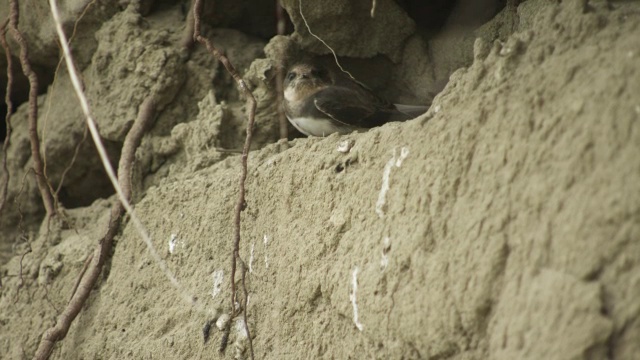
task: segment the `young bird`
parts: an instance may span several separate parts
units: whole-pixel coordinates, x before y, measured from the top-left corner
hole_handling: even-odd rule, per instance
[[[394,105],[379,97],[363,85],[348,78],[339,76],[320,66],[303,63],[291,67],[284,81],[284,99],[283,103],[286,115],[295,128],[307,136],[327,136],[333,133],[346,134],[356,131],[365,131],[370,128],[382,125],[391,121],[402,121],[414,118],[427,110],[427,107],[418,106]]]

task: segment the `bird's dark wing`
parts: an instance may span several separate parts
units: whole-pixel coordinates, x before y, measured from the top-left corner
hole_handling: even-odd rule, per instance
[[[331,86],[320,91],[314,95],[314,104],[318,110],[335,120],[346,125],[361,128],[368,128],[384,124],[387,120],[388,116],[381,116],[388,109],[380,109],[380,100],[375,95],[345,87],[337,86]]]

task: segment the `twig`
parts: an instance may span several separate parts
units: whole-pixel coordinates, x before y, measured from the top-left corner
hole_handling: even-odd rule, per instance
[[[11,118],[13,105],[11,99],[11,93],[13,84],[12,65],[12,56],[6,38],[7,27],[9,20],[7,18],[0,28],[0,45],[4,48],[7,64],[7,79],[5,101],[7,108],[7,112],[5,120],[6,126],[6,134],[3,146],[3,155],[2,162],[3,172],[0,181],[0,214],[6,202],[9,179],[10,177],[7,165],[7,152],[10,144],[11,132]]]
[[[359,83],[361,83],[353,77],[353,75],[342,67],[338,60],[337,55],[333,48],[330,46],[322,39],[311,31],[310,27],[303,13],[302,8],[302,0],[299,0],[299,12],[306,27],[309,33],[318,40],[326,47],[329,49],[333,56],[336,64],[340,69],[343,72],[349,76],[353,80]]]
[[[279,66],[276,71],[276,86],[277,106],[277,110],[279,122],[280,138],[283,139],[288,139],[288,123],[285,112],[284,113],[283,100],[284,82],[285,72],[283,68]],[[280,0],[276,0],[277,33],[279,35],[284,35],[286,28],[284,9],[281,4]]]
[[[52,196],[44,176],[42,159],[40,153],[40,147],[37,130],[38,107],[37,102],[38,84],[38,80],[37,76],[31,67],[29,60],[27,43],[18,29],[19,15],[19,8],[17,0],[10,0],[10,7],[9,26],[12,32],[13,37],[20,46],[20,61],[23,72],[28,78],[30,86],[29,95],[29,132],[31,144],[31,150],[35,175],[38,187],[48,216],[53,216],[55,213],[55,209]]]
[[[372,0],[372,5],[370,13],[371,18],[373,18],[375,17],[375,13],[377,5],[377,1],[376,0]]]
[[[231,313],[236,314],[236,293],[235,276],[241,236],[240,232],[241,228],[241,213],[246,206],[245,195],[246,190],[245,185],[248,171],[247,166],[248,155],[251,143],[257,102],[244,81],[228,59],[214,47],[211,41],[201,35],[200,30],[200,13],[202,0],[195,0],[193,8],[194,18],[194,39],[204,45],[207,49],[216,59],[222,63],[227,71],[235,80],[241,92],[245,95],[248,105],[249,110],[245,141],[241,158],[241,165],[242,169],[239,184],[239,195],[235,210],[235,220],[234,218],[235,229],[234,244],[232,256],[231,273]],[[249,337],[250,346],[252,347],[252,339]],[[246,316],[246,308],[243,308],[244,316]]]

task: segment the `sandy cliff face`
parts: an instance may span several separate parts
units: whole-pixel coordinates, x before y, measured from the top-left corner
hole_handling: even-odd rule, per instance
[[[366,77],[383,69],[385,78],[368,84],[390,98],[433,102],[427,114],[409,122],[388,124],[365,133],[275,142],[278,133],[272,79],[275,62],[298,51],[322,52],[301,27],[297,1],[284,3],[298,31],[292,37],[271,39],[263,54],[264,41],[230,29],[213,29],[207,34],[244,70],[258,100],[257,141],[249,159],[247,207],[243,213],[241,256],[247,266],[248,320],[257,359],[635,359],[640,353],[640,75],[640,9],[638,2],[547,2],[530,0],[504,10],[483,27],[426,41],[396,3],[381,0],[376,22],[364,24],[376,41],[354,46],[323,18],[350,19],[343,36],[358,23],[360,6],[342,7],[337,0],[322,8],[309,8],[307,20],[343,56],[374,57],[344,61]],[[53,358],[248,358],[247,342],[235,319],[226,356],[217,354],[222,334],[214,326],[209,343],[203,343],[202,326],[228,312],[233,209],[238,194],[239,158],[217,149],[239,147],[244,129],[243,103],[224,69],[199,48],[189,56],[172,45],[180,39],[184,19],[179,6],[156,4],[145,18],[132,6],[116,12],[102,9],[95,16],[96,45],[82,72],[104,136],[114,157],[146,91],[161,91],[163,103],[154,127],[137,152],[135,209],[150,233],[156,248],[183,288],[176,291],[154,261],[131,223],[124,225],[105,273],[67,336],[54,351]],[[24,231],[16,226],[17,209],[12,206],[3,212],[2,233],[9,244],[21,233],[31,240],[17,242],[1,272],[0,355],[27,359],[66,302],[86,257],[106,230],[112,198],[100,199],[110,192],[96,193],[105,179],[89,144],[63,184],[67,208],[65,220],[43,221],[35,185],[27,182],[20,194],[20,178],[30,167],[24,105],[16,113],[10,154],[11,196],[22,200]],[[58,181],[84,130],[80,111],[65,99],[74,99],[64,70],[40,99],[50,122],[46,129],[52,182]],[[461,66],[434,100],[430,98],[452,69]],[[181,295],[197,297],[197,307],[186,304]],[[388,43],[385,36],[402,37],[402,45]],[[441,44],[452,35],[450,52]]]

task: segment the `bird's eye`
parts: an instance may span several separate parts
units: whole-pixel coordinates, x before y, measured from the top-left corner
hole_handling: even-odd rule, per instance
[[[287,75],[287,80],[290,81],[294,80],[296,76],[296,73],[294,72],[289,72]]]

